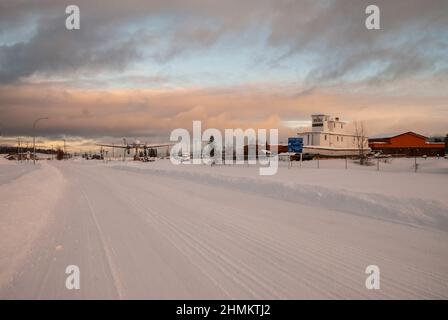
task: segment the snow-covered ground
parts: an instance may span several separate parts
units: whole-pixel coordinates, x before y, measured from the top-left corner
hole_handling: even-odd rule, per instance
[[[258,176],[258,167],[243,165],[238,166],[172,165],[169,160],[159,160],[153,163],[88,161],[80,159],[65,161],[43,161],[35,167],[0,161],[0,298],[177,298],[196,299],[231,298],[294,298],[448,298],[448,159],[418,159],[419,169],[416,174],[413,169],[414,159],[395,159],[390,163],[381,163],[379,172],[375,166],[362,167],[349,161],[345,170],[345,160],[320,160],[318,170],[316,161],[303,162],[301,169],[297,163],[290,169],[283,163],[275,176]],[[81,274],[81,290],[68,290],[65,286],[65,267],[73,264],[79,266]],[[376,265],[381,269],[381,290],[368,290],[365,286],[367,265]]]
[[[44,162],[34,166],[30,164],[18,164],[14,161],[2,161],[0,163],[0,278],[0,287],[10,280],[22,262],[33,248],[34,241],[48,224],[50,218],[54,213],[54,204],[60,199],[63,186],[63,178],[58,170]]]
[[[448,204],[446,183],[448,178],[448,160],[441,158],[439,159],[418,159],[419,169],[416,174],[413,169],[414,159],[394,159],[389,163],[381,163],[379,172],[376,166],[361,166],[350,160],[347,165],[345,170],[345,160],[319,160],[319,169],[317,169],[317,161],[304,161],[301,168],[299,163],[294,162],[292,168],[288,168],[288,163],[279,162],[280,169],[276,175],[268,176],[260,176],[257,166],[242,165],[238,166],[228,166],[186,165],[173,166],[169,160],[161,161],[149,165],[138,162],[109,162],[109,166],[117,169],[155,175],[169,176],[211,185],[219,185],[234,189],[260,194],[273,198],[362,215],[404,223],[414,223],[418,226],[431,226],[448,231],[448,217],[447,213]]]

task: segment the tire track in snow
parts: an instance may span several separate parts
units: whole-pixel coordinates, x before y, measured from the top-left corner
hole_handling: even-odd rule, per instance
[[[187,246],[189,251],[196,251],[204,259],[219,268],[237,284],[241,284],[235,277],[224,269],[218,264],[217,264],[196,246],[192,245],[191,243],[179,229],[174,227],[162,219],[160,213],[157,213],[153,210],[148,210],[148,208],[141,204],[133,198],[120,194],[121,199],[127,199],[130,205],[135,209],[141,213],[140,218],[150,224],[159,226],[158,230],[162,236],[166,239],[181,253],[208,278],[230,298],[233,296],[208,272],[199,264],[192,259],[191,256],[186,254],[182,246]],[[171,232],[175,232],[182,241],[178,242],[173,241],[173,239],[167,236],[165,236]],[[246,287],[255,297],[256,293],[249,288]],[[150,215],[145,214],[150,212]]]
[[[229,298],[233,296],[223,287],[219,283],[216,279],[212,276],[202,267],[197,263],[180,248],[178,243],[174,242],[171,238],[167,236],[163,229],[156,228],[160,235],[164,238],[175,248],[193,265],[199,270],[213,283]],[[140,212],[147,212],[146,208],[138,206],[135,205],[129,197],[124,195],[124,193],[120,192],[120,188],[116,188],[116,196],[120,198],[125,200],[129,205]],[[117,182],[110,178],[106,176],[104,180],[102,179],[96,179],[94,175],[90,175],[89,178],[92,179],[106,187],[110,187],[112,184],[116,186],[121,186]],[[147,215],[140,215],[139,218],[148,223],[148,221],[146,221]],[[160,226],[160,221],[159,223],[156,219],[152,220],[153,224]],[[106,179],[110,184],[104,184]]]
[[[100,239],[107,261],[114,283],[119,299],[123,299],[124,287],[120,279],[120,275],[117,266],[114,264],[111,250],[107,244],[102,230],[95,215],[95,211],[91,203],[89,198],[84,190],[81,185],[78,185],[80,191],[85,199],[88,206],[92,219],[94,223]]]
[[[224,260],[224,262],[232,266],[232,262],[222,254],[217,254],[217,251],[204,244],[203,242],[191,235],[196,234],[204,234],[204,230],[198,229],[196,225],[190,221],[184,219],[180,224],[184,227],[181,229],[177,228],[171,223],[172,228],[177,229],[177,231],[187,236],[192,238],[201,247],[205,247],[206,250]],[[267,291],[271,291],[271,298],[274,294],[278,298],[282,298],[282,296],[278,296],[274,291],[273,293],[271,288],[278,286],[275,282],[269,280],[256,272],[250,267],[248,265],[242,264],[244,269],[239,268],[233,264],[233,267],[237,269],[237,274],[243,274],[258,283],[263,289]],[[294,260],[302,265],[301,266],[309,270],[308,274],[310,279],[316,279],[316,270],[315,266],[309,264],[309,261],[313,261],[312,259],[308,259],[307,258],[308,262],[298,258]],[[300,279],[309,286],[309,288],[314,290],[325,296],[333,296],[328,292],[327,288],[320,288],[315,285],[316,281],[310,280],[307,277]],[[335,282],[335,279],[328,275],[332,272],[321,272],[321,277],[326,279],[328,284],[330,282]],[[135,185],[133,185],[133,188],[128,190],[127,194],[135,194]],[[164,214],[158,213],[158,218],[167,221]],[[269,246],[268,242],[258,242],[261,244],[261,248],[264,246]],[[354,281],[348,276],[344,276],[342,277],[349,281]],[[147,198],[148,190],[144,189],[145,190],[141,190]],[[140,203],[142,210],[148,210],[141,202]],[[129,202],[133,203],[138,202],[135,197]],[[337,282],[342,286],[346,286],[342,280]],[[197,231],[188,233],[184,231],[190,229]],[[181,206],[177,206],[179,211],[186,209]],[[213,235],[209,235],[209,240],[213,240]],[[267,253],[271,256],[275,249]],[[171,205],[177,205],[177,203],[170,202]],[[257,235],[250,240],[256,239],[259,236]],[[257,278],[253,278],[253,274],[256,274]],[[217,266],[222,269],[221,265],[219,263]],[[265,286],[264,283],[269,283],[269,286]],[[155,212],[152,208],[150,212]],[[197,246],[192,246],[197,250]],[[208,254],[204,256],[208,259]],[[319,276],[317,280],[322,280]],[[333,297],[334,298],[338,297],[335,294]],[[359,295],[363,292],[358,291]],[[112,183],[117,183],[113,181],[109,181]],[[286,294],[285,292],[283,298],[285,298]],[[290,278],[297,281],[298,279]],[[261,281],[257,279],[264,279]],[[352,286],[349,288],[353,290]],[[185,228],[186,225],[189,228]],[[330,271],[334,271],[332,268]],[[120,189],[122,186],[120,184]],[[208,238],[204,236],[205,239]],[[289,251],[288,255],[291,253]],[[175,218],[179,218],[178,216]],[[186,240],[185,238],[182,239]]]
[[[350,269],[343,266],[350,262],[347,258],[347,254],[358,259],[365,257],[373,257],[372,252],[367,256],[360,247],[345,247],[331,246],[333,239],[324,237],[320,233],[318,237],[309,234],[303,239],[308,243],[299,251],[293,246],[294,234],[287,232],[281,235],[285,237],[281,240],[263,233],[255,224],[252,229],[244,228],[234,223],[245,217],[238,209],[231,212],[233,218],[239,214],[239,219],[226,219],[226,212],[232,209],[233,204],[220,202],[217,206],[206,204],[214,202],[203,197],[194,198],[195,194],[189,194],[189,188],[194,185],[183,185],[180,181],[155,179],[151,187],[143,177],[134,172],[130,174],[124,171],[120,180],[111,178],[106,171],[96,174],[98,170],[109,170],[101,167],[92,169],[92,174],[83,171],[85,175],[111,190],[111,195],[122,198],[124,202],[134,204],[134,210],[129,210],[147,224],[159,226],[157,231],[169,241],[174,247],[191,261],[195,257],[202,257],[204,263],[196,263],[196,267],[206,272],[203,266],[212,266],[207,268],[219,269],[222,264],[227,265],[226,260],[218,259],[218,263],[213,259],[204,261],[215,254],[203,247],[203,242],[209,240],[205,244],[222,255],[228,253],[215,246],[215,238],[225,238],[229,243],[229,247],[223,249],[231,249],[238,245],[238,239],[241,246],[252,243],[248,248],[243,248],[248,252],[258,249],[262,252],[279,257],[286,255],[295,259],[304,264],[305,270],[309,270],[308,289],[321,292],[317,287],[322,280],[324,287],[326,282],[336,283],[332,277],[323,282],[321,276],[316,274],[316,270],[324,270],[318,274],[336,274]],[[431,298],[431,287],[422,282],[418,285],[411,279],[409,287],[397,282],[395,288],[393,279],[382,274],[382,278],[394,288],[392,296],[398,296],[417,297],[414,291]],[[211,210],[194,212],[191,208],[183,208],[182,203],[182,197],[193,196],[192,202],[197,201]],[[239,270],[234,267],[229,267],[234,284],[241,286],[238,276],[244,275],[245,268],[244,264]],[[344,294],[333,294],[334,288],[326,288],[319,295],[327,297],[345,297]],[[218,223],[225,222],[232,233],[227,234],[225,230],[212,229]],[[163,202],[168,202],[170,211],[165,213],[157,210]],[[264,294],[264,290],[259,288],[254,280],[255,287],[243,288]],[[152,187],[156,188],[161,183],[162,191],[153,192]],[[257,273],[257,278],[266,283],[263,274]],[[349,295],[354,295],[353,288],[348,284]],[[220,280],[211,274],[211,278],[219,285]],[[176,192],[176,201],[172,201],[170,194]],[[267,285],[271,290],[277,286],[271,282]],[[243,226],[248,227],[251,220],[247,218]],[[281,297],[285,295],[282,291],[274,291]],[[199,252],[195,241],[199,241],[201,245]],[[171,215],[171,210],[177,211],[177,215]],[[251,267],[246,264],[248,271],[252,273]],[[331,264],[338,265],[336,272]],[[169,237],[170,233],[175,234],[175,238]],[[391,260],[391,266],[398,262]],[[386,260],[387,256],[377,255]],[[191,219],[197,219],[197,223],[193,223]],[[290,273],[289,277],[294,277],[294,273]],[[274,268],[276,267],[275,262],[271,262]],[[352,217],[359,219],[366,219],[362,217]],[[408,274],[411,277],[419,274]],[[383,297],[391,297],[388,293]],[[189,218],[189,214],[196,214]],[[330,254],[329,249],[334,250]],[[439,288],[436,292],[442,292]],[[233,234],[236,240],[232,239]],[[200,219],[205,217],[210,219]]]
[[[416,286],[415,283],[411,284],[409,288],[403,287],[403,283],[398,283],[392,278],[388,279],[387,277],[384,277],[390,287],[394,287],[397,291],[402,293],[407,292],[410,297],[415,297],[415,291],[419,292],[419,293],[429,297],[434,296],[431,290],[425,286]],[[384,257],[386,256],[373,255],[369,252],[368,256],[364,253],[361,248],[357,249],[353,247],[351,249],[356,251],[356,258],[359,259],[363,256],[368,260],[381,261],[386,261],[392,265],[396,264],[398,262]],[[314,250],[312,251],[308,251],[309,259],[307,259],[311,261],[315,260],[316,252],[319,257],[319,259],[323,265],[328,264],[328,256],[322,250],[317,252]],[[430,272],[425,272],[424,270],[417,268],[412,268],[412,266],[403,266],[403,269],[413,270],[414,275],[418,275],[423,274],[429,277],[434,279],[435,274]],[[338,262],[341,266],[341,270],[345,270],[344,267],[348,267],[341,255],[341,257]],[[438,293],[443,292],[443,282],[439,287]],[[334,271],[333,268],[335,266],[331,266],[327,271]],[[344,247],[344,251],[349,248]],[[265,244],[270,242],[267,240]],[[411,273],[408,277],[412,277]],[[442,280],[441,276],[438,277]],[[183,223],[187,223],[184,220]],[[316,250],[316,247],[312,248]],[[338,248],[333,248],[336,250]]]
[[[246,284],[244,282],[244,276],[251,279],[265,290],[268,291],[272,291],[272,290],[252,274],[253,270],[249,267],[247,265],[239,266],[226,257],[217,250],[212,248],[196,237],[180,228],[176,226],[165,217],[165,215],[153,209],[149,209],[140,201],[128,195],[134,193],[130,191],[126,196],[122,193],[120,193],[120,197],[128,199],[128,203],[139,211],[145,213],[151,213],[152,218],[156,216],[158,218],[151,221],[170,229],[170,231],[174,232],[182,239],[181,244],[189,246],[190,249],[198,252],[202,258],[206,260],[224,273],[233,280],[235,284],[243,285],[245,289],[255,297],[260,298],[258,294]],[[229,265],[238,271],[233,273],[226,269],[220,264],[213,259],[211,259],[209,254],[211,254],[224,262],[224,265]],[[123,186],[115,181],[109,179],[109,185],[113,184],[122,188]],[[282,298],[273,292],[271,296],[277,296],[277,298]],[[143,214],[142,218],[148,218],[148,214]],[[234,274],[243,275],[238,277]],[[191,245],[192,242],[197,245]]]

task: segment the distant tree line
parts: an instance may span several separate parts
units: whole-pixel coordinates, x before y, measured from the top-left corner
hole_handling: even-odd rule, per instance
[[[18,150],[18,147],[16,146],[0,146],[0,153],[3,154],[16,154]],[[36,148],[36,153],[49,154],[56,154],[56,150],[50,149],[46,149]],[[24,147],[21,146],[20,148],[20,152],[23,153],[30,152],[32,153],[33,152],[33,148],[32,146]]]

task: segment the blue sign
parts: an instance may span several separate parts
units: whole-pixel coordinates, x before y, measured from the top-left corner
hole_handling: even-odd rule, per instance
[[[303,151],[303,138],[299,138],[293,137],[295,138],[288,138],[288,152],[295,153],[302,153]]]

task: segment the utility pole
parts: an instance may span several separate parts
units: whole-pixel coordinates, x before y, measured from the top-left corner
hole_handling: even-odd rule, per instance
[[[20,137],[19,136],[18,149],[18,157],[19,163],[22,163],[21,154],[21,144],[22,142]]]
[[[418,149],[414,149],[416,150],[413,150],[414,156],[414,172],[417,172],[418,169],[417,156]]]
[[[23,151],[23,148],[22,143],[23,143],[22,139],[19,139],[19,155],[20,163],[23,163],[22,155]]]
[[[1,127],[2,129],[2,125],[0,122],[0,137],[2,136]],[[1,144],[0,146],[1,148]]]
[[[2,129],[2,125],[0,122],[0,137],[2,136],[1,127]],[[0,146],[1,148],[1,143]]]
[[[47,120],[50,118],[46,117],[42,117],[44,118],[39,118],[34,121],[33,126],[33,164],[35,165],[36,158],[36,154],[35,137],[35,128],[38,121],[43,120]]]
[[[63,157],[65,161],[66,159],[66,141],[64,138],[63,142],[64,140],[64,157]]]
[[[20,137],[18,137],[17,140],[18,143],[17,148],[17,160],[19,164],[20,162]]]

